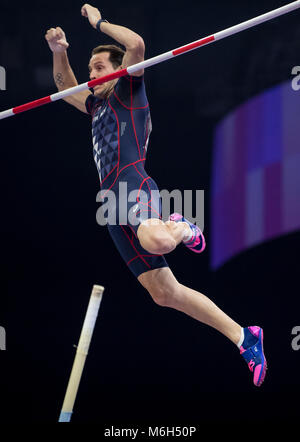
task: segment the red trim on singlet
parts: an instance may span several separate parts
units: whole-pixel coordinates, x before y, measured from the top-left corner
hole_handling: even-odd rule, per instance
[[[149,179],[151,179],[151,177],[144,178],[143,176],[138,170],[134,164],[134,166],[135,168],[138,173],[143,179],[143,181],[140,187],[140,190],[142,186],[143,184],[143,183]],[[152,197],[151,190],[149,186],[149,184],[150,183],[146,182],[148,187],[149,192],[151,196],[151,198],[149,202],[148,202],[149,204],[152,200]]]
[[[143,259],[142,255],[139,254],[139,253],[134,246],[128,235],[126,231],[122,225],[120,225],[120,226],[127,237],[131,245],[135,251],[137,255],[136,257],[140,257],[140,259],[149,267],[147,268],[151,268],[151,266]]]
[[[152,177],[149,177],[145,179],[143,176],[138,170],[134,164],[134,166],[139,175],[143,178],[143,182],[146,181],[151,197],[150,201],[146,204],[140,201],[138,202],[144,205],[146,205],[158,215],[161,220],[161,216],[160,213],[157,212],[150,204],[151,200],[152,202],[152,197],[151,190],[149,186],[149,184],[146,180],[150,179]]]
[[[101,182],[102,185],[104,182],[110,175],[118,165],[117,163],[113,168],[106,176]]]
[[[133,165],[139,175],[144,179],[144,177],[138,170],[135,165],[134,163]]]
[[[140,159],[132,163],[130,163],[125,166],[120,170],[119,168],[120,164],[120,127],[118,118],[117,114],[110,101],[110,99],[108,99],[108,104],[111,109],[113,112],[116,118],[118,130],[118,162],[105,178],[101,181],[101,186],[102,188],[103,184],[116,168],[117,166],[117,173],[115,178],[113,182],[109,188],[102,197],[103,198],[104,198],[107,192],[113,187],[117,180],[121,172],[126,168],[132,165],[134,166],[136,170],[143,179],[144,179],[144,177],[138,170],[134,165],[140,162],[145,161],[145,156],[143,159],[141,156],[140,149],[137,137],[134,120],[133,118],[132,107],[131,110],[131,115],[133,126],[135,136],[139,152],[139,155]],[[131,101],[131,105],[133,101],[132,86],[132,81],[130,84]]]
[[[151,196],[151,198],[149,202],[150,204],[152,200],[152,194],[151,190],[149,186],[149,184],[147,181],[146,183],[148,187],[149,192]]]
[[[140,159],[142,160],[137,160],[136,162],[130,163],[122,168],[117,175],[113,183],[112,184],[103,196],[102,198],[104,198],[107,192],[112,188],[119,176],[123,170],[130,166],[134,166],[137,163],[145,161],[145,159]],[[102,182],[103,183],[104,179]],[[106,180],[106,177],[105,178]]]
[[[159,217],[161,220],[161,216],[160,213],[159,213],[152,207],[150,203],[152,199],[151,190],[147,181],[146,180],[151,197],[150,201],[147,204],[140,201],[139,202],[139,203],[147,206],[156,213]],[[136,167],[134,166],[137,172],[144,178],[140,173]],[[148,179],[148,178],[150,179],[151,177],[146,178]],[[145,182],[145,179],[144,180]]]
[[[131,111],[130,109],[131,116],[133,127],[134,132],[137,145],[139,154],[139,158],[142,159],[140,149],[139,143],[137,137],[135,125],[133,115],[132,107],[133,101],[132,84],[132,80],[130,77],[130,87],[131,105]]]
[[[149,180],[151,178],[149,177],[146,178],[145,177],[141,184],[139,188],[138,194],[137,197],[137,202],[139,202],[139,195],[142,189],[142,187],[145,181]],[[149,189],[149,186],[148,187]]]
[[[161,219],[161,217],[160,213],[158,213],[148,202],[147,204],[140,201],[139,204],[141,204],[148,207],[149,208],[159,216],[159,219]],[[148,209],[142,210],[140,208],[140,212],[145,211],[149,212],[148,211]]]
[[[115,92],[114,90],[114,95],[122,106],[128,110],[140,110],[145,109],[149,107],[149,102],[146,106],[142,107],[137,107],[135,108],[126,106],[120,99]]]
[[[140,256],[145,257],[152,257],[163,256],[161,255],[156,255],[152,254],[154,255],[148,254],[150,255],[143,254],[145,255],[136,256],[130,260],[126,263],[128,265],[134,260],[140,257]]]

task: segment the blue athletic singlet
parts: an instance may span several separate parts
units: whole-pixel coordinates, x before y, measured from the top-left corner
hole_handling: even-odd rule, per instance
[[[147,174],[144,168],[149,140],[152,127],[150,111],[145,89],[144,76],[136,77],[128,75],[119,79],[109,99],[100,99],[92,94],[87,97],[86,104],[87,111],[92,117],[92,130],[94,158],[99,175],[102,198],[109,200],[107,226],[110,234],[123,259],[135,276],[150,270],[168,266],[164,256],[151,254],[142,248],[137,237],[137,230],[142,221],[149,218],[161,218],[161,207],[159,194],[157,186],[153,179]],[[109,197],[112,192],[115,198]]]

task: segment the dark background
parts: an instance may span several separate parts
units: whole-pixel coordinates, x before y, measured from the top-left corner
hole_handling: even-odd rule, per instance
[[[300,235],[296,232],[242,253],[216,271],[210,270],[210,192],[213,131],[218,121],[240,103],[271,86],[290,80],[292,67],[300,64],[300,10],[273,21],[148,69],[145,78],[153,125],[146,168],[161,189],[205,189],[205,231],[208,247],[203,255],[197,256],[180,247],[166,258],[178,281],[206,294],[241,325],[261,324],[265,333],[265,350],[269,366],[265,382],[260,389],[253,386],[251,374],[236,348],[220,334],[178,312],[157,306],[128,270],[116,251],[106,230],[96,224],[98,177],[92,154],[90,118],[61,101],[1,121],[1,278],[0,325],[6,328],[8,350],[0,352],[1,372],[0,380],[2,422],[55,423],[58,419],[78,340],[93,284],[105,285],[105,291],[74,409],[73,423],[121,424],[201,424],[205,422],[228,422],[269,420],[296,423],[299,406],[300,378],[300,352],[291,350],[292,328],[300,323],[298,252]],[[17,2],[2,1],[0,17],[0,63],[7,71],[7,91],[0,91],[1,111],[57,91],[51,77],[52,55],[43,36],[48,28],[58,26],[63,28],[70,44],[69,57],[79,83],[88,80],[87,66],[92,48],[101,43],[112,43],[111,39],[97,33],[80,14],[81,2]],[[170,2],[118,1],[95,4],[110,22],[127,26],[144,37],[147,59],[283,5],[285,1],[222,1],[174,3]]]

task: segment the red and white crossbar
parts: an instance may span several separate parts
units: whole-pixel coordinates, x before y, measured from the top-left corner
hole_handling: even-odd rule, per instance
[[[95,79],[68,89],[61,91],[37,100],[0,112],[0,120],[11,116],[43,105],[55,101],[59,100],[87,89],[92,88],[97,85],[102,84],[111,80],[122,77],[128,74],[131,75],[139,70],[144,69],[200,47],[222,39],[240,32],[300,8],[300,0],[298,0],[264,14],[231,27],[191,43],[136,64],[103,77]]]

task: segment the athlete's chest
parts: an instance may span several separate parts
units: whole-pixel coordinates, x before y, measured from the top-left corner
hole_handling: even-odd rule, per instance
[[[92,127],[93,129],[98,125],[105,120],[105,116],[109,107],[108,104],[108,102],[104,102],[103,104],[99,104],[94,110],[92,121]]]
[[[92,121],[92,128],[93,136],[99,139],[114,134],[118,132],[118,118],[116,113],[113,109],[108,102],[104,102],[103,105],[99,106],[94,113]]]

